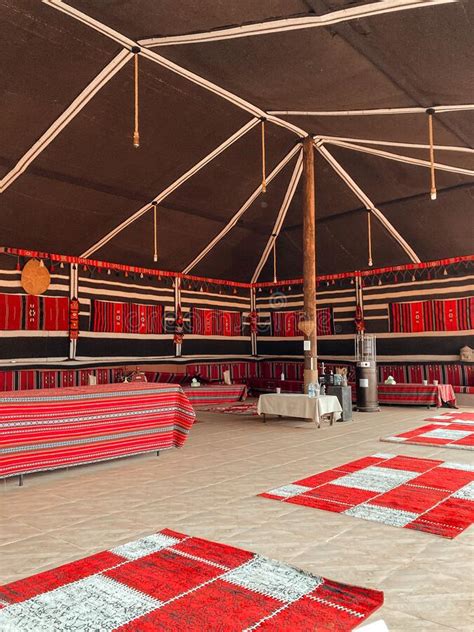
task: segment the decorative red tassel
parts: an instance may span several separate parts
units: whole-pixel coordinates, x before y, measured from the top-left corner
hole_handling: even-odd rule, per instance
[[[175,345],[182,344],[184,336],[184,320],[182,312],[181,305],[178,305],[177,308],[175,322],[175,329],[174,334],[173,341]]]
[[[252,311],[249,315],[250,330],[252,334],[258,333],[257,332],[258,315],[256,311]]]

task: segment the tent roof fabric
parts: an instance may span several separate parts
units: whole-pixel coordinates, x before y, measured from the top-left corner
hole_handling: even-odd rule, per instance
[[[120,67],[74,115],[0,194],[2,245],[76,255],[81,255],[256,116],[275,110],[313,112],[471,104],[474,98],[472,31],[474,3],[464,0],[447,3],[426,2],[424,6],[318,27],[212,41],[162,46],[148,49],[250,104],[254,113],[140,54],[140,149],[133,149],[133,59],[118,60]],[[150,38],[208,31],[289,18],[308,18],[372,5],[368,2],[305,0],[199,0],[163,0],[68,0],[0,0],[0,34],[4,43],[2,68],[0,178],[5,178],[96,76],[124,50],[117,40],[76,19],[79,11],[134,42]],[[425,113],[369,116],[278,116],[306,133],[322,138],[326,148],[422,261],[471,254],[473,241],[474,155],[472,148],[474,109],[434,114],[435,144],[461,148],[465,151],[435,151],[435,161],[455,168],[436,171],[438,198],[430,201],[430,168],[338,145],[337,137],[364,147],[429,162],[428,147],[402,147],[395,144],[428,145],[428,118]],[[92,254],[94,258],[177,271],[185,269],[222,230],[261,182],[261,129],[258,123],[158,204],[159,261],[153,265],[153,213],[147,212]],[[367,268],[367,210],[329,163],[316,152],[316,196],[318,274]],[[270,236],[297,161],[295,155],[252,203],[233,228],[190,272],[205,276],[250,281]],[[277,241],[278,274],[281,279],[302,275],[302,205],[300,180]],[[293,149],[303,136],[270,120],[265,124],[267,174]],[[374,216],[372,220],[374,266],[408,264],[410,257]],[[270,280],[273,275],[272,261],[266,263],[258,280]],[[383,145],[364,144],[367,140],[387,143]]]

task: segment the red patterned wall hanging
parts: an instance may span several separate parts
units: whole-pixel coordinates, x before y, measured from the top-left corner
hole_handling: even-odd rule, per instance
[[[0,330],[22,330],[35,331],[39,330],[54,331],[67,331],[69,327],[69,299],[65,297],[40,297],[32,295],[0,294]]]
[[[137,303],[126,303],[97,300],[92,301],[92,330],[98,332],[123,333],[156,334],[163,334],[163,307],[160,305],[149,305]]]
[[[208,336],[216,335],[232,337],[240,336],[242,331],[242,316],[240,312],[226,311],[212,309],[192,308],[192,330],[194,334]]]
[[[455,331],[472,329],[474,326],[474,297],[457,299],[441,300],[433,301],[435,327],[436,331]]]
[[[392,332],[421,332],[434,330],[433,315],[433,301],[416,301],[418,302],[400,303],[394,303],[390,304],[390,320]]]
[[[406,332],[445,331],[456,331],[472,329],[474,325],[474,297],[467,298],[423,301],[400,303],[391,303],[389,307],[390,311],[390,330],[397,333]]]
[[[11,294],[0,294],[0,330],[18,330],[22,329],[23,297],[24,296]]]
[[[272,330],[273,336],[280,337],[290,337],[301,336],[302,334],[298,326],[300,321],[303,317],[303,312],[299,311],[283,311],[281,312],[272,312]],[[334,333],[332,308],[321,308],[316,311],[317,331],[318,336],[330,335]]]

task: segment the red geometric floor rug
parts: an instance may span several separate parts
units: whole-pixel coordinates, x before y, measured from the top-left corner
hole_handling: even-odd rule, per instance
[[[474,466],[436,460],[386,454],[375,454],[311,476],[259,495],[271,499],[349,515],[386,524],[431,533],[453,539],[474,522]]]
[[[474,422],[448,422],[434,421],[429,424],[401,434],[385,437],[380,441],[421,445],[436,446],[446,448],[452,448],[470,450],[474,450]]]
[[[350,631],[383,604],[383,592],[341,584],[243,550],[165,529],[158,533],[8,585],[0,587],[0,629],[18,632],[81,632],[92,630],[103,632],[112,630],[144,632],[160,630],[177,632],[232,631],[251,630]]]
[[[232,405],[196,406],[196,410],[200,412],[209,412],[227,414],[233,414],[247,416],[257,416],[257,403],[253,402],[254,403],[244,403]]]
[[[426,421],[442,421],[459,422],[463,423],[468,422],[474,422],[474,413],[464,412],[458,412],[448,412],[433,416],[426,419]]]

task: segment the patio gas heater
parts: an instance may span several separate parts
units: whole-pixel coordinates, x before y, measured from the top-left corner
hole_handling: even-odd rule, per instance
[[[377,375],[376,352],[376,336],[362,332],[356,335],[355,344],[356,378],[356,407],[358,411],[367,412],[379,412],[378,397]]]

